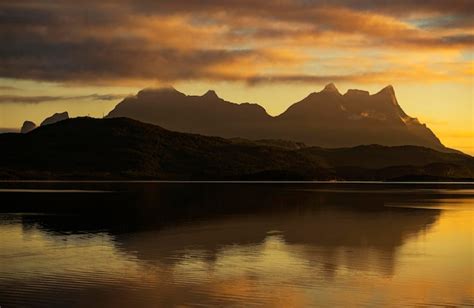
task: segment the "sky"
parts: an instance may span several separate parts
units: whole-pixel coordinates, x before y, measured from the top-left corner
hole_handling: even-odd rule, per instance
[[[399,103],[408,114],[427,124],[447,146],[474,154],[474,0],[379,1],[357,0],[271,0],[261,1],[239,0],[178,0],[168,1],[146,0],[83,1],[70,0],[16,1],[0,0],[0,131],[17,130],[26,119],[38,123],[55,112],[68,111],[71,116],[88,115],[98,117],[105,115],[124,97],[147,87],[173,86],[184,93],[200,95],[213,88],[221,98],[235,102],[253,102],[261,104],[270,114],[276,115],[312,92],[320,91],[327,83],[334,82],[342,93],[351,88],[364,89],[374,93],[389,84],[394,86]]]

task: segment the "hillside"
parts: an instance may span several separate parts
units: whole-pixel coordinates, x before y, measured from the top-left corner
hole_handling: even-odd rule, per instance
[[[40,127],[26,134],[9,133],[0,135],[0,179],[151,179],[174,180],[322,180],[346,179],[369,180],[387,180],[397,178],[463,179],[474,178],[474,159],[467,154],[445,153],[426,148],[413,146],[388,147],[375,145],[350,148],[327,149],[278,140],[263,140],[255,142],[241,139],[232,140],[170,131],[160,127],[125,118],[101,119],[75,118]]]

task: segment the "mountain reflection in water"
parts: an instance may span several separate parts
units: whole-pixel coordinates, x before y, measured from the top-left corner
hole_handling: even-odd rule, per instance
[[[2,188],[12,191],[0,193],[3,212],[24,214],[3,214],[0,219],[0,304],[7,307],[17,305],[53,306],[57,305],[80,306],[165,306],[202,304],[209,305],[317,306],[380,305],[472,305],[474,292],[473,269],[473,232],[474,192],[470,186],[430,185],[419,186],[397,185],[275,184],[180,184],[146,183],[65,183],[2,183]],[[12,189],[66,189],[99,190],[105,193],[28,193]]]

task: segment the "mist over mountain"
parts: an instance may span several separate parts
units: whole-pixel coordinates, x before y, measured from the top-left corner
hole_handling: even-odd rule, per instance
[[[430,129],[416,119],[407,115],[398,103],[392,86],[388,86],[372,96],[367,91],[351,90],[342,95],[332,82],[321,91],[312,93],[302,100],[292,105],[283,113],[275,117],[270,116],[261,105],[248,103],[237,104],[223,100],[212,90],[201,96],[188,96],[172,88],[144,89],[135,96],[127,97],[110,112],[107,117],[127,117],[148,123],[155,124],[174,131],[196,133],[229,138],[238,137],[249,139],[280,139],[306,143],[313,146],[330,147],[348,147],[367,144],[376,144],[392,146],[401,145],[415,145],[428,147],[443,151],[447,150]]]
[[[309,147],[291,141],[273,140],[254,141],[242,139],[230,139],[175,132],[153,125],[126,118],[101,119],[83,118],[74,118],[39,127],[27,134],[11,133],[0,135],[0,179],[150,179],[173,180],[385,180],[402,179],[457,180],[474,178],[474,160],[470,155],[439,152],[425,147],[411,146],[390,147],[377,145],[359,146],[352,148],[326,149],[318,147]]]

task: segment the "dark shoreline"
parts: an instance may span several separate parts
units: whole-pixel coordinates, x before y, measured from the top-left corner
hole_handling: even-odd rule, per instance
[[[296,148],[273,141],[264,143],[258,141],[229,139],[169,131],[163,128],[125,118],[102,119],[74,118],[43,126],[25,134],[0,134],[0,180],[130,180],[191,181],[350,181],[427,182],[474,181],[474,158],[464,154],[440,152],[430,148],[408,145],[393,146],[363,145],[350,148],[330,148],[310,147]]]

